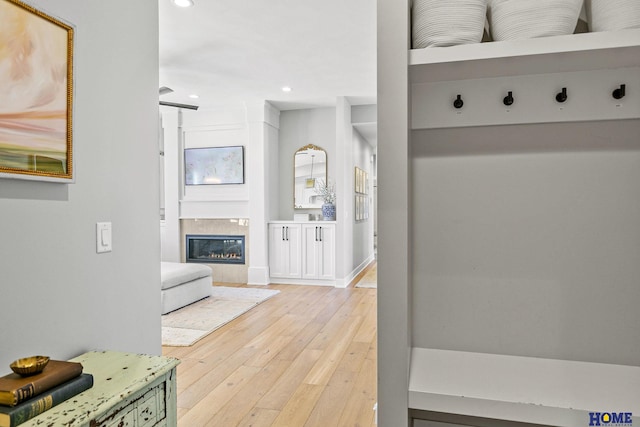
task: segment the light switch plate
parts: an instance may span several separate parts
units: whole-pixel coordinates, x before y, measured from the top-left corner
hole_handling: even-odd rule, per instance
[[[96,225],[96,249],[97,253],[104,253],[112,251],[112,222],[97,222]]]

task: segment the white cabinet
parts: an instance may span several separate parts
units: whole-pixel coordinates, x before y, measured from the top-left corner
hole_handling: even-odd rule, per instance
[[[301,278],[301,228],[300,224],[269,224],[269,258],[270,276],[274,278]]]
[[[310,284],[335,285],[335,224],[322,222],[278,222],[269,224],[269,256],[270,278],[278,279],[278,283],[295,284]]]
[[[327,225],[303,224],[302,227],[302,278],[307,279],[316,279],[333,280],[335,276],[335,227],[333,224]]]

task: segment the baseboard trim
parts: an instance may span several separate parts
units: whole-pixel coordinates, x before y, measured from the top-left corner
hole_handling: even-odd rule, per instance
[[[337,287],[337,281],[327,280],[302,279],[300,278],[270,278],[270,284],[300,285],[317,286],[326,286]]]
[[[336,287],[340,287],[345,288],[355,283],[359,277],[367,268],[371,264],[375,261],[375,256],[373,253],[358,266],[346,277],[342,281],[341,286],[336,285]]]

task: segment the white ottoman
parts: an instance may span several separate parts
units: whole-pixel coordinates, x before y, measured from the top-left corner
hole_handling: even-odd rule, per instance
[[[162,315],[207,297],[211,296],[212,284],[212,271],[210,267],[203,265],[191,263],[183,263],[161,262],[161,297]]]

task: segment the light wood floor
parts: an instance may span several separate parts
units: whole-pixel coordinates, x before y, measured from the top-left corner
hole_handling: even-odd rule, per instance
[[[163,347],[163,354],[181,359],[177,377],[178,399],[178,427],[286,426],[293,427],[320,426],[324,427],[375,426],[373,407],[376,401],[376,289],[347,288],[343,289],[314,286],[272,285],[262,288],[277,289],[281,292],[190,347]],[[227,286],[247,286],[222,283],[215,284]]]

